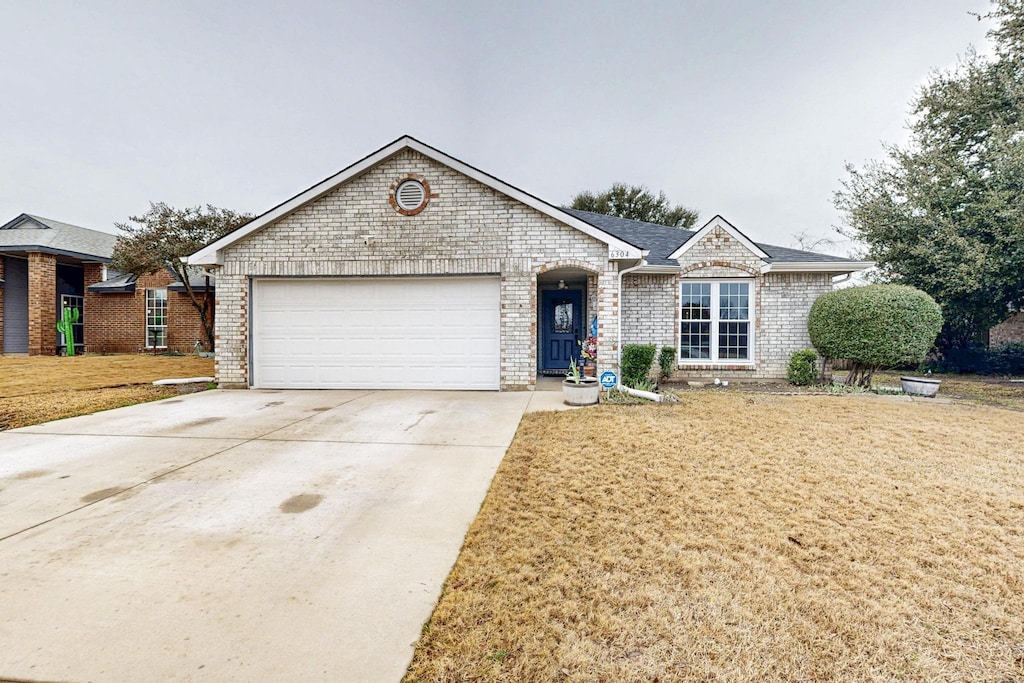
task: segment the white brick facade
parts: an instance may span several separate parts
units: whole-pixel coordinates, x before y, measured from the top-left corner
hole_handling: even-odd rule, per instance
[[[755,333],[759,341],[757,355],[758,377],[785,378],[790,354],[797,350],[812,348],[807,327],[808,314],[813,303],[820,295],[832,290],[832,281],[829,273],[768,273],[760,280],[758,288],[758,325]]]
[[[267,224],[223,247],[217,283],[217,380],[222,386],[246,387],[250,380],[250,295],[252,279],[269,277],[320,278],[500,275],[500,385],[502,389],[533,388],[538,368],[538,277],[549,287],[563,272],[586,289],[585,329],[598,316],[598,370],[618,370],[619,307],[622,303],[622,342],[679,347],[680,282],[689,279],[745,278],[752,282],[754,362],[748,365],[686,366],[676,377],[784,378],[790,352],[809,346],[805,318],[814,299],[832,288],[828,273],[762,274],[763,261],[725,228],[715,226],[683,253],[678,274],[625,274],[619,293],[618,261],[609,260],[609,245],[485,184],[408,146],[314,198],[275,220],[266,216]],[[403,178],[416,177],[429,184],[429,203],[420,211],[398,211],[392,202],[391,191]]]
[[[723,231],[717,228],[683,255],[681,273],[674,275],[626,274],[623,283],[623,344],[652,344],[679,348],[680,322],[680,284],[686,280],[746,279],[751,282],[751,294],[754,307],[753,342],[754,364],[747,366],[729,363],[684,365],[675,374],[675,378],[776,379],[785,377],[790,354],[794,351],[811,347],[806,323],[810,308],[816,298],[833,288],[829,273],[759,273],[764,262]]]
[[[251,277],[329,277],[497,274],[501,276],[501,385],[503,389],[529,388],[536,383],[536,317],[538,273],[561,267],[579,268],[591,272],[604,336],[615,340],[617,307],[615,262],[609,262],[607,245],[414,151],[404,150],[323,196],[225,250],[223,267],[217,282],[217,378],[225,387],[248,385],[248,294]],[[389,187],[411,173],[427,178],[433,197],[423,212],[413,216],[401,215],[389,203]],[[611,367],[616,356],[611,343],[601,344],[604,367]]]
[[[626,274],[623,278],[623,345],[632,344],[655,344],[660,348],[667,345],[677,347],[678,343],[678,275],[652,275]]]

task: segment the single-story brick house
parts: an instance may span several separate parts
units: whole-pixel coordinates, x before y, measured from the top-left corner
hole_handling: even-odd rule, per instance
[[[198,348],[208,349],[205,331],[181,281],[169,268],[137,277],[119,274],[88,286],[85,301],[85,309],[91,322],[85,326],[87,350],[106,353],[157,352],[192,353]],[[215,291],[215,280],[198,273],[190,277],[190,284],[196,294],[203,297],[208,287],[212,296]],[[211,320],[215,309],[209,308]]]
[[[197,340],[205,340],[201,325],[180,281],[168,270],[140,277],[121,276],[108,270],[116,239],[115,235],[29,214],[22,214],[0,227],[0,349],[5,354],[51,355],[65,352],[67,342],[55,325],[65,307],[79,310],[79,321],[74,328],[74,342],[78,351],[99,352],[174,351],[192,352]],[[205,287],[206,279],[198,276],[192,283],[198,290]]]
[[[630,343],[652,343],[677,348],[680,377],[784,378],[790,352],[809,346],[805,320],[814,298],[832,288],[834,278],[870,267],[869,263],[756,243],[719,215],[696,232],[558,208],[411,137],[402,137],[260,216],[189,257],[189,263],[217,272],[217,378],[222,386],[268,388],[369,388],[532,389],[539,374],[562,374],[596,319],[599,371],[618,370],[620,347]]]

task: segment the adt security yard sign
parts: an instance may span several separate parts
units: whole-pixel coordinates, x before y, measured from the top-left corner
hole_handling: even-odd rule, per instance
[[[604,371],[600,377],[600,384],[606,389],[613,389],[617,384],[617,375],[611,371]]]

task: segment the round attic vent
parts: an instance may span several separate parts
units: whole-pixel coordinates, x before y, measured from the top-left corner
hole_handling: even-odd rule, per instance
[[[429,183],[424,177],[413,173],[409,173],[397,179],[390,187],[388,200],[391,206],[399,213],[406,216],[413,216],[424,210],[431,199],[437,198],[438,194],[433,194]]]
[[[427,197],[427,193],[423,184],[417,180],[410,179],[405,181],[400,184],[395,191],[395,200],[399,208],[409,211],[414,211],[421,208],[425,203]]]

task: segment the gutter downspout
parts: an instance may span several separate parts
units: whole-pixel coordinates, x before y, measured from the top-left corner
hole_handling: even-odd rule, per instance
[[[838,279],[833,278],[831,281],[832,286],[851,280],[853,272],[849,272],[844,274],[843,276]]]
[[[642,256],[636,265],[618,272],[618,288],[619,304],[617,308],[617,369],[621,375],[622,340],[622,312],[624,305],[624,294],[622,286],[623,276],[647,265],[645,258]]]
[[[661,403],[663,398],[661,394],[634,389],[625,385],[620,382],[616,387],[618,390],[634,396]]]

